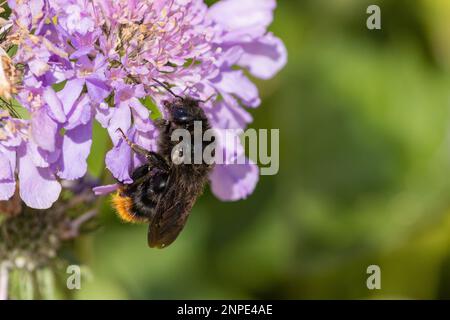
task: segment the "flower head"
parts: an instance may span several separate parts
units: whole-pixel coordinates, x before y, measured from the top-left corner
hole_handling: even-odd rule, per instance
[[[244,73],[245,68],[255,77],[269,79],[286,64],[286,50],[282,42],[266,30],[273,18],[276,0],[222,0],[209,8],[202,0],[55,0],[8,0],[12,12],[9,20],[12,25],[5,43],[18,47],[14,57],[4,56],[9,66],[22,65],[23,73],[19,89],[16,95],[4,80],[0,69],[0,92],[10,93],[29,113],[29,120],[19,120],[4,112],[1,116],[0,137],[0,200],[8,199],[13,195],[17,176],[21,197],[28,206],[42,209],[50,207],[61,191],[60,181],[77,179],[85,176],[92,140],[92,128],[94,120],[107,130],[114,146],[105,156],[106,167],[120,183],[131,183],[131,171],[142,163],[143,159],[133,153],[117,132],[120,127],[132,141],[150,150],[155,150],[158,132],[150,118],[150,111],[141,101],[151,99],[164,115],[161,101],[168,98],[168,92],[159,86],[154,80],[168,84],[176,94],[187,95],[206,101],[203,107],[215,130],[244,128],[253,120],[244,108],[259,106],[260,100],[257,88]],[[258,179],[258,167],[248,161],[245,165],[220,164],[216,166],[210,178],[213,192],[222,200],[235,200],[244,198],[252,192]],[[222,152],[233,157],[244,157],[242,148],[221,144]]]

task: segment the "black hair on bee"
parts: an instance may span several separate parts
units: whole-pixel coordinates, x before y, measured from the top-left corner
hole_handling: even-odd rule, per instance
[[[113,198],[113,204],[121,217],[128,222],[140,222],[149,223],[148,238],[149,247],[164,248],[171,244],[178,236],[184,227],[191,210],[196,200],[202,193],[213,165],[207,163],[202,159],[200,164],[182,162],[175,164],[173,160],[173,150],[179,145],[180,141],[172,141],[172,132],[177,129],[187,129],[194,141],[194,122],[200,121],[203,133],[211,127],[204,112],[200,106],[201,101],[188,97],[179,97],[163,84],[155,80],[173,95],[174,99],[163,103],[169,118],[155,121],[159,131],[158,152],[149,151],[131,142],[119,128],[124,139],[136,153],[145,156],[147,162],[133,171],[132,175],[133,183],[127,185],[122,183],[117,193]],[[178,154],[178,156],[183,157],[181,149]],[[194,146],[192,145],[192,153],[194,152]]]

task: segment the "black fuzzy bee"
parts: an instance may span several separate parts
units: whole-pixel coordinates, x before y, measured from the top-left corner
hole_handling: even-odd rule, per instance
[[[132,175],[133,183],[128,185],[121,185],[118,192],[113,198],[113,203],[120,216],[125,220],[131,222],[149,222],[148,243],[150,247],[164,248],[171,244],[178,236],[184,227],[191,210],[197,198],[202,193],[213,165],[205,163],[202,156],[202,162],[196,165],[193,160],[189,163],[173,161],[176,157],[183,159],[183,149],[177,149],[181,141],[172,141],[172,132],[177,129],[187,129],[191,136],[191,141],[194,141],[194,124],[197,120],[202,126],[202,134],[211,127],[204,112],[199,105],[201,101],[188,97],[181,97],[176,95],[161,83],[175,98],[173,100],[164,102],[168,115],[168,119],[156,121],[159,132],[158,152],[148,151],[130,141],[120,129],[124,139],[130,146],[134,152],[145,156],[147,163],[135,169]],[[193,143],[191,147],[191,155],[195,154]],[[201,149],[205,148],[204,141]]]

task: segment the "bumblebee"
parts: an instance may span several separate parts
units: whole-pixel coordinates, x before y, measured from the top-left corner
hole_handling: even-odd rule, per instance
[[[203,159],[199,164],[182,162],[173,163],[173,149],[178,157],[183,157],[182,150],[175,150],[180,142],[172,139],[172,133],[177,129],[186,129],[194,140],[194,124],[197,120],[201,125],[203,132],[210,129],[210,124],[204,112],[200,106],[201,101],[188,97],[183,97],[176,95],[162,83],[158,82],[166,88],[175,98],[163,103],[169,117],[155,122],[159,131],[158,152],[148,151],[130,141],[123,132],[119,129],[124,139],[135,153],[145,156],[146,164],[135,169],[131,176],[134,183],[128,184],[120,184],[119,190],[113,197],[113,205],[122,219],[129,222],[149,223],[148,236],[148,245],[152,248],[165,248],[175,241],[185,225],[191,210],[196,200],[202,193],[213,165],[206,163]],[[194,145],[190,147],[192,155],[194,152]],[[202,143],[202,148],[206,147]]]

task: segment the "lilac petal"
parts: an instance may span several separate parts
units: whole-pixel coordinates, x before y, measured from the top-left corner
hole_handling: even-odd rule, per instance
[[[254,190],[258,181],[259,175],[259,170],[257,165],[253,163],[248,163],[246,164],[230,164],[216,165],[211,173],[210,178],[212,191],[221,201],[234,201],[247,198]]]
[[[259,94],[256,85],[249,80],[240,69],[239,71],[222,72],[220,78],[213,80],[213,81],[218,89],[226,93],[233,94],[240,98],[244,105],[251,107],[255,107],[259,106],[260,102]]]
[[[152,8],[155,12],[159,12],[163,9],[166,4],[167,1],[165,0],[154,0],[152,3]]]
[[[120,140],[118,144],[112,149],[107,153],[105,161],[107,167],[116,179],[124,183],[131,183],[132,181],[129,173],[131,164],[131,149],[124,140]]]
[[[225,69],[229,69],[230,68],[238,62],[244,52],[240,45],[235,45],[228,49],[220,56],[218,61],[217,64],[218,65]]]
[[[105,195],[113,192],[117,190],[119,186],[118,184],[113,184],[109,185],[100,186],[93,188],[94,195]]]
[[[115,99],[116,104],[120,103],[124,103],[129,104],[131,100],[135,97],[138,97],[143,94],[142,86],[140,86],[134,87],[128,84],[122,83],[116,83],[115,86],[114,101]]]
[[[14,181],[4,180],[0,180],[0,201],[4,201],[8,200],[14,195],[16,187],[16,182]]]
[[[62,136],[58,134],[56,137],[55,147],[56,146],[55,150],[51,152],[45,150],[38,146],[33,140],[29,140],[27,144],[27,151],[36,167],[48,168],[49,166],[53,164],[59,159],[61,152]]]
[[[93,69],[96,71],[94,76],[99,78],[97,79],[104,80],[106,79],[105,74],[105,72],[108,68],[108,62],[106,58],[106,57],[101,54],[97,54],[93,62]]]
[[[65,124],[65,129],[68,130],[74,129],[76,126],[88,124],[91,120],[93,116],[93,112],[90,101],[88,95],[84,94],[76,101],[73,108],[73,112],[68,116],[68,120],[66,126]]]
[[[88,93],[90,97],[93,101],[98,103],[103,101],[106,97],[108,97],[111,91],[109,87],[101,80],[93,78],[89,78],[87,79],[86,80],[86,84],[88,91]]]
[[[237,37],[238,33],[241,36],[245,34],[255,37],[263,35],[268,27],[273,22],[273,12],[276,6],[275,0],[223,0],[218,2],[209,8],[208,15],[216,22],[227,30],[236,32],[236,40],[243,39]]]
[[[38,80],[34,75],[27,75],[23,80],[23,82],[24,86],[28,88],[39,89],[42,87],[42,81]]]
[[[61,186],[52,173],[49,168],[38,168],[34,165],[30,156],[27,152],[25,146],[20,148],[19,170],[20,196],[27,206],[37,209],[47,209],[51,207],[53,203],[57,200],[61,191]]]
[[[15,178],[14,176],[16,168],[16,149],[11,150],[3,147],[4,146],[0,146],[0,158],[4,158],[9,162],[5,163],[5,161],[0,167],[0,172],[4,172],[0,175],[0,180],[4,179],[13,181]]]
[[[78,179],[85,175],[87,168],[87,159],[90,152],[92,141],[92,122],[88,123],[89,124],[79,126],[74,129],[67,131],[63,138],[62,149],[62,153],[60,161],[60,171],[58,172],[58,176],[63,179],[70,180]]]
[[[83,56],[85,56],[92,52],[94,48],[90,45],[86,45],[79,48],[74,52],[70,55],[70,59],[77,59]]]
[[[11,165],[10,158],[11,156],[7,154],[0,150],[0,180],[12,180],[14,177],[14,170]],[[13,152],[7,152],[9,153],[16,154]]]
[[[37,58],[35,58],[28,63],[28,66],[31,72],[35,75],[39,77],[43,75],[49,70],[49,66],[48,63]]]
[[[103,128],[107,128],[112,117],[114,113],[114,109],[109,107],[105,102],[99,104],[97,108],[94,110],[96,111],[95,118],[101,125]]]
[[[149,119],[149,110],[144,106],[142,104],[138,99],[132,98],[134,99],[131,99],[129,104],[131,108],[134,112],[135,117],[137,116],[141,119],[145,120]]]
[[[114,109],[114,113],[110,121],[108,129],[109,134],[114,144],[116,146],[121,138],[121,136],[118,131],[119,127],[124,132],[128,131],[131,125],[131,112],[129,106],[125,103],[121,103],[116,107]]]
[[[133,137],[133,142],[140,146],[146,150],[151,150],[155,151],[157,148],[157,140],[155,136],[155,131],[141,131],[135,130]],[[136,168],[144,164],[147,160],[143,156],[133,152],[132,164],[131,168]],[[154,126],[152,124],[148,124],[150,128],[154,129]]]
[[[223,129],[219,128],[214,128],[214,135],[216,139],[216,157],[215,159],[217,164],[232,164],[239,163],[236,161],[244,156],[245,152],[243,145],[242,145],[240,137],[243,132],[243,129],[231,129],[227,128]]]
[[[130,103],[131,110],[133,115],[134,127],[138,130],[142,132],[148,132],[153,131],[156,129],[155,128],[152,121],[150,120],[149,115],[149,110],[145,107],[136,99],[132,99]]]
[[[66,84],[62,90],[57,93],[58,96],[63,106],[65,114],[68,115],[71,111],[74,106],[75,102],[79,97],[83,88],[85,81],[82,79],[75,79],[71,80],[67,80]]]
[[[135,143],[143,148],[147,150],[156,150],[157,148],[157,139],[158,133],[155,129],[153,123],[149,121],[148,124],[148,129],[146,130],[136,130],[134,135],[133,138],[134,143]]]
[[[49,167],[49,163],[47,159],[47,156],[48,152],[42,149],[32,140],[28,142],[27,147],[27,151],[35,166],[44,168]]]
[[[43,96],[45,100],[49,107],[51,115],[55,120],[63,124],[66,120],[66,116],[64,112],[63,106],[57,95],[54,90],[50,87],[47,87],[44,91],[44,92]]]
[[[240,107],[235,99],[231,95],[224,94],[223,96],[224,100],[217,102],[211,110],[206,112],[211,116],[211,122],[215,128],[228,129],[244,129],[252,120],[252,116],[244,109]]]
[[[33,113],[31,119],[31,130],[32,136],[37,145],[43,149],[51,152],[55,150],[55,144],[58,127],[57,123],[52,119],[50,118],[45,109],[46,108],[41,108],[41,109]]]
[[[41,17],[42,17],[42,12],[44,4],[44,1],[42,0],[34,0],[36,1],[32,1],[28,4],[30,12],[34,20],[35,19]]]
[[[268,34],[255,41],[248,43],[243,43],[242,46],[244,53],[241,57],[238,63],[241,66],[248,69],[250,73],[256,77],[267,80],[271,78],[285,66],[287,62],[287,50],[283,42],[271,33]]]
[[[72,112],[68,116],[67,124],[65,125],[65,129],[70,130],[80,125],[84,125],[90,122],[93,116],[93,112],[90,101],[88,95],[84,94],[75,102],[73,108]]]

